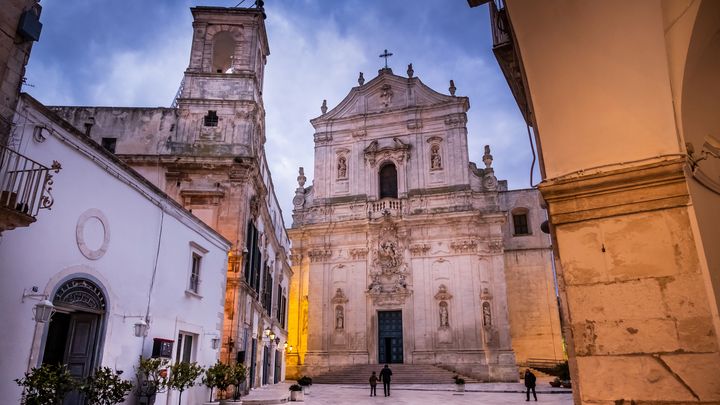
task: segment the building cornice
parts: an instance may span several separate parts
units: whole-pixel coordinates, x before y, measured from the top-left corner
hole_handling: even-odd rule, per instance
[[[539,189],[548,205],[549,215],[555,225],[578,222],[621,215],[625,215],[661,209],[684,206],[690,202],[684,169],[686,163],[683,157],[657,162],[574,177],[541,182]]]

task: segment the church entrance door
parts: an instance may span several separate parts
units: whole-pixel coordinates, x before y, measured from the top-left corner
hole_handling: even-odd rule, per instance
[[[380,364],[389,363],[403,363],[403,341],[402,318],[402,311],[378,311],[378,348],[379,356],[378,360]]]

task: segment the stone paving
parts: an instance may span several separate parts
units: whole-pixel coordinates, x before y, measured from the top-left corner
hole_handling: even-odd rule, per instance
[[[520,383],[484,383],[482,384],[466,384],[466,391],[462,393],[456,392],[453,384],[425,385],[392,385],[391,397],[383,397],[382,384],[378,384],[378,397],[369,397],[369,387],[357,385],[329,385],[315,384],[311,386],[310,393],[305,395],[304,405],[367,405],[371,404],[404,405],[419,405],[430,404],[434,405],[455,404],[461,405],[466,404],[515,404],[525,402],[524,386]],[[280,403],[286,401],[288,384],[278,384],[277,386],[254,390],[250,396],[244,398],[245,403],[261,404]],[[547,387],[541,384],[537,388],[538,398],[538,403],[549,404],[569,405],[573,403],[571,390]],[[264,400],[256,402],[252,399],[259,399],[260,393]]]

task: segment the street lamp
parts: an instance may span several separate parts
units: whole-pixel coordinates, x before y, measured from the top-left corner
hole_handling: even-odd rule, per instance
[[[134,335],[137,337],[143,337],[147,336],[148,327],[148,323],[143,319],[140,319],[139,321],[134,324]]]
[[[34,308],[33,307],[34,320],[39,323],[46,323],[50,321],[52,315],[55,311],[54,306],[49,300],[45,299],[36,304]]]
[[[48,294],[38,293],[38,287],[33,285],[31,291],[23,290],[23,294],[21,302],[25,302],[25,298],[29,298],[40,301],[32,308],[33,318],[37,323],[46,323],[50,321],[51,317],[55,311],[55,308],[51,301],[48,300]]]

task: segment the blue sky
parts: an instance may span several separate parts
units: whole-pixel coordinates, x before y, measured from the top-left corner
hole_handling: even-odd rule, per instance
[[[455,80],[458,95],[469,96],[468,137],[471,160],[481,164],[484,144],[491,144],[497,178],[508,180],[510,188],[529,188],[529,172],[532,159],[524,122],[492,53],[487,5],[470,9],[465,0],[266,0],[266,23],[271,53],[266,68],[264,95],[267,124],[267,153],[278,199],[283,209],[286,226],[291,226],[290,217],[298,167],[304,165],[309,181],[313,178],[313,129],[308,120],[319,115],[322,100],[327,98],[330,109],[337,105],[357,82],[358,72],[363,71],[367,82],[374,77],[384,61],[377,56],[386,48],[394,54],[388,62],[396,74],[404,76],[408,63],[413,63],[416,76],[435,90],[448,94],[449,79]],[[189,7],[199,5],[233,7],[240,1],[132,0],[42,0],[43,31],[40,41],[34,45],[26,75],[29,85],[23,89],[47,105],[159,106],[170,106],[188,62],[192,31]],[[254,0],[246,0],[241,6],[250,6]]]

